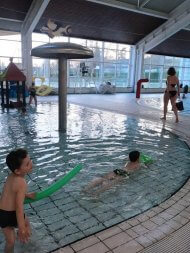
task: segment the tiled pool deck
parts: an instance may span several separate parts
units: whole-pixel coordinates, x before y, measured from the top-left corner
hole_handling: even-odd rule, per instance
[[[169,199],[157,206],[135,217],[103,231],[76,242],[61,249],[53,251],[57,253],[72,253],[76,252],[83,253],[102,253],[106,252],[123,253],[134,253],[139,252],[150,253],[173,252],[190,253],[190,241],[188,240],[190,219],[190,180],[188,180],[184,186],[175,194]],[[115,112],[127,115],[129,114],[135,117],[147,119],[157,122],[157,124],[179,136],[190,146],[190,117],[189,108],[190,110],[189,96],[183,101],[186,109],[184,113],[180,114],[180,122],[175,125],[173,114],[169,112],[167,121],[163,123],[160,119],[162,112],[160,104],[161,104],[161,95],[143,95],[141,99],[137,101],[134,94],[119,94],[115,95],[69,95],[68,98],[69,102],[91,107]],[[176,248],[174,244],[175,240],[172,238],[178,238],[178,247]]]

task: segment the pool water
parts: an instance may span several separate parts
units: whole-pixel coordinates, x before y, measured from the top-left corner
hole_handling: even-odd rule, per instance
[[[160,97],[152,97],[154,96],[147,97],[143,97],[139,100],[139,104],[140,104],[151,107],[158,109],[163,110],[164,107],[163,96],[162,94]],[[183,101],[184,109],[183,111],[178,111],[180,116],[181,115],[190,116],[190,97],[188,93],[185,98],[186,99],[180,99]],[[168,107],[168,112],[173,115],[172,108],[170,101],[169,100]],[[181,96],[182,98],[182,95]]]
[[[183,185],[190,175],[190,152],[185,143],[169,132],[150,121],[130,117],[114,113],[72,105],[68,105],[68,129],[67,134],[57,132],[57,112],[58,108],[57,103],[40,103],[37,108],[30,108],[25,116],[15,110],[0,113],[0,192],[5,181],[8,171],[5,162],[6,155],[14,148],[23,147],[28,150],[34,164],[32,173],[27,176],[29,191],[37,191],[50,185],[79,163],[83,163],[83,169],[71,182],[50,197],[29,205],[25,205],[25,210],[31,222],[33,233],[30,243],[24,246],[17,243],[15,252],[47,252],[63,246],[102,230],[136,215],[160,203],[168,198]],[[133,150],[138,150],[152,157],[156,161],[149,168],[140,170],[105,192],[96,197],[90,194],[86,194],[81,191],[91,180],[117,168],[122,168],[126,161],[128,153]],[[0,233],[0,251],[3,246],[3,237]]]

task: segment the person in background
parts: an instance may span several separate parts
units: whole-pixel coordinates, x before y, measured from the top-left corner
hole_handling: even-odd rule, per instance
[[[175,123],[176,122],[177,123],[179,122],[178,115],[178,111],[176,105],[177,96],[178,97],[180,97],[180,94],[179,81],[176,75],[176,72],[174,67],[170,67],[168,70],[167,75],[168,73],[166,84],[166,89],[164,95],[164,116],[160,119],[166,120],[167,109],[169,100],[170,100],[172,107],[172,111],[174,112],[176,119]]]
[[[37,102],[36,91],[35,83],[33,82],[31,87],[29,89],[30,95],[29,102],[29,106],[31,104],[33,99],[34,99],[35,105],[36,106],[37,106]]]
[[[185,85],[183,89],[183,96],[182,97],[183,99],[187,97],[185,96],[188,92],[188,85]]]

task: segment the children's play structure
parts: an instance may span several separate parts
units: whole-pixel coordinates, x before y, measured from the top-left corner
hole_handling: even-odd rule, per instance
[[[1,103],[2,107],[7,108],[17,108],[21,107],[26,106],[26,86],[25,84],[26,78],[25,76],[13,62],[13,61],[12,57],[8,66],[1,76],[0,77],[1,98]],[[16,101],[11,101],[10,98],[16,98]]]

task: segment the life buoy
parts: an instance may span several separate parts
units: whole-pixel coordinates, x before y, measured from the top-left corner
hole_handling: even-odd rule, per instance
[[[49,196],[60,189],[72,179],[75,175],[79,173],[79,172],[82,168],[82,165],[80,164],[76,166],[62,178],[60,179],[56,182],[44,190],[38,193],[36,193],[36,195],[35,199],[25,198],[24,204],[26,204],[34,202],[40,200]]]
[[[45,96],[49,95],[52,91],[52,87],[44,85],[41,85],[41,86],[37,88],[36,94],[40,96]]]

